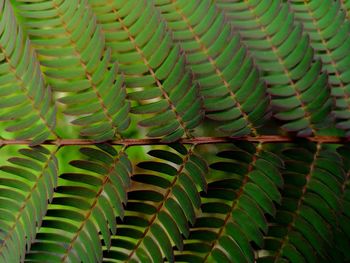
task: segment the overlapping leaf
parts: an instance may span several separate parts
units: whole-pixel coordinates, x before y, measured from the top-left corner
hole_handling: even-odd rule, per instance
[[[37,51],[43,72],[54,91],[66,94],[58,99],[64,106],[64,114],[74,117],[73,124],[81,126],[80,134],[101,141],[112,139],[129,126],[130,119],[128,115],[130,106],[126,98],[126,93],[121,76],[117,71],[117,64],[111,62],[111,50],[105,46],[105,40],[100,25],[96,23],[96,18],[86,0],[64,0],[34,1],[17,2],[18,13],[23,17],[26,30],[32,41],[33,45]]]
[[[266,93],[264,83],[260,78],[260,74],[242,43],[239,35],[233,31],[229,23],[226,23],[224,16],[210,0],[195,0],[191,1],[173,0],[154,0],[156,4],[173,33],[173,38],[180,43],[185,52],[189,66],[194,73],[197,81],[200,85],[207,117],[222,122],[218,128],[226,134],[232,136],[251,134],[257,135],[256,128],[260,126],[264,121],[269,103],[269,97]]]
[[[214,1],[225,13],[233,26],[242,36],[243,41],[248,47],[257,64],[264,73],[263,79],[267,82],[272,99],[272,104],[276,118],[287,123],[281,127],[288,131],[295,132],[300,136],[308,136],[330,125],[329,113],[332,105],[326,74],[321,73],[322,61],[314,59],[314,51],[310,45],[309,37],[303,33],[301,24],[294,21],[293,13],[289,12],[288,6],[283,4],[281,0],[246,0],[242,1],[234,0],[227,1],[223,0]]]
[[[123,217],[124,213],[123,205],[127,199],[126,192],[130,184],[131,164],[126,154],[122,151],[117,152],[112,146],[99,144],[98,148],[92,147],[84,147],[79,150],[86,158],[79,160],[70,161],[71,165],[80,169],[80,172],[65,173],[61,175],[55,195],[46,215],[43,220],[42,226],[26,258],[29,261],[40,261],[59,262],[63,261],[76,262],[100,262],[102,258],[102,244],[98,234],[102,233],[105,244],[110,245],[110,235],[116,233],[116,217]]]
[[[13,132],[18,139],[32,139],[32,145],[40,143],[49,137],[55,137],[56,110],[52,103],[51,92],[50,88],[45,83],[39,67],[37,56],[32,47],[31,41],[24,35],[22,29],[19,25],[9,1],[2,0],[0,3],[0,121],[5,123],[5,132]],[[4,135],[4,130],[0,130],[3,137]]]
[[[198,134],[205,136],[216,128],[228,136],[257,135],[261,132],[277,133],[279,123],[269,117],[269,106],[273,107],[275,117],[283,121],[283,128],[300,136],[327,134],[331,131],[341,135],[329,114],[333,102],[339,127],[349,133],[349,77],[348,61],[349,1],[311,0],[148,0],[0,0],[0,262],[196,262],[342,262],[350,260],[350,193],[349,189],[350,149],[348,145],[322,144],[323,140],[342,143],[336,138],[313,137],[321,142],[315,144],[306,142],[267,144],[264,139],[286,140],[285,137],[258,137],[259,143],[237,141],[233,144],[213,145],[212,142],[222,142],[222,138],[192,138]],[[131,117],[139,122],[140,132],[132,126],[130,134],[145,134],[162,139],[158,146],[158,140],[132,139],[100,143],[126,134]],[[46,146],[8,146],[8,144],[39,144],[44,142]],[[208,118],[202,127],[198,128],[205,111]],[[92,140],[78,140],[76,130],[83,136]],[[180,139],[187,144],[168,144]],[[146,147],[131,145],[151,143]],[[85,147],[68,145],[92,144]],[[123,144],[123,149],[111,144]],[[55,101],[59,102],[56,116]]]
[[[37,229],[41,224],[42,219],[46,212],[47,206],[47,202],[52,200],[53,193],[57,183],[57,173],[58,169],[55,154],[56,149],[48,149],[41,146],[37,146],[32,148],[23,148],[19,150],[20,157],[12,157],[8,159],[9,164],[0,167],[0,262],[19,262],[24,256],[26,248],[30,247],[32,241],[34,240]]]
[[[343,160],[343,164],[346,174],[345,180],[342,185],[342,194],[338,196],[341,203],[341,207],[337,214],[337,225],[333,228],[333,232],[335,237],[334,241],[335,243],[334,248],[330,252],[334,263],[337,259],[340,263],[341,260],[346,261],[350,260],[349,250],[350,252],[350,231],[349,227],[350,217],[350,164],[350,146],[343,146],[338,149],[338,153],[341,154]]]
[[[128,196],[129,198],[124,219],[118,226],[119,231],[116,236],[112,238],[112,248],[104,253],[105,260],[114,259],[132,262],[163,262],[164,257],[170,262],[174,262],[173,247],[175,246],[181,250],[183,246],[183,238],[188,237],[190,224],[194,224],[197,212],[200,206],[200,200],[199,191],[206,191],[206,183],[205,176],[207,172],[207,168],[206,164],[194,151],[193,147],[188,150],[182,145],[174,145],[173,150],[167,149],[154,149],[147,153],[155,158],[148,161],[140,162],[137,166],[142,169],[132,176],[133,186]]]
[[[295,14],[295,18],[303,24],[304,31],[308,33],[311,41],[311,45],[315,50],[315,56],[319,57],[323,63],[323,70],[328,73],[328,81],[331,87],[331,94],[336,98],[334,116],[339,119],[336,126],[346,131],[346,136],[350,136],[350,101],[349,97],[350,93],[350,62],[349,58],[350,38],[348,34],[350,27],[350,22],[346,18],[346,13],[341,10],[340,1],[332,1],[328,0],[320,1],[300,1],[292,0],[290,5]]]
[[[135,0],[96,1],[92,0],[90,2],[106,36],[106,43],[112,50],[112,58],[119,62],[121,71],[125,74],[125,82],[130,91],[128,98],[138,103],[130,110],[137,114],[144,114],[145,118],[139,122],[139,126],[149,128],[148,137],[163,137],[164,142],[172,142],[184,136],[191,137],[191,130],[198,126],[203,117],[203,112],[198,87],[192,81],[192,73],[185,68],[185,58],[179,45],[174,44],[165,24],[160,18],[151,1]]]
[[[233,145],[222,147],[218,154],[218,159],[213,161],[211,165],[213,178],[208,185],[208,192],[202,194],[202,212],[195,224],[191,229],[189,240],[185,243],[183,252],[177,252],[176,261],[193,262],[254,262],[254,250],[250,243],[263,247],[263,234],[267,229],[267,223],[264,213],[274,215],[275,211],[274,202],[279,202],[281,198],[278,188],[283,184],[279,169],[284,165],[277,156],[266,150],[262,144],[255,145],[250,143],[238,143]]]
[[[285,185],[282,192],[283,199],[281,206],[278,207],[276,217],[270,220],[268,233],[265,238],[265,245],[262,251],[259,252],[259,262],[318,262],[322,259],[326,262],[330,260],[329,250],[334,246],[334,242],[331,228],[336,226],[336,214],[340,208],[340,202],[339,197],[342,191],[341,186],[344,180],[345,173],[341,165],[341,159],[335,150],[333,146],[324,145],[318,144],[305,145],[305,147],[289,147],[284,149],[283,153],[285,157],[285,166],[286,170],[283,174]]]

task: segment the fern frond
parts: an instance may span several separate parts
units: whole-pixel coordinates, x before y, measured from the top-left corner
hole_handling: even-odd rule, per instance
[[[314,61],[314,51],[310,45],[308,36],[303,34],[301,23],[295,23],[293,14],[288,11],[288,7],[279,0],[246,0],[242,1],[234,0],[218,0],[214,2],[225,12],[233,26],[242,36],[243,41],[248,47],[257,64],[264,73],[263,79],[267,82],[272,99],[272,105],[277,119],[288,122],[281,127],[290,132],[296,132],[298,136],[308,136],[329,125],[330,121],[329,116],[332,104],[326,74],[321,73],[322,63],[318,60]]]
[[[331,248],[334,244],[332,232],[332,227],[336,226],[336,214],[340,207],[340,202],[338,198],[342,191],[341,186],[345,176],[340,156],[336,152],[332,146],[322,145],[319,143],[299,147],[291,147],[284,149],[283,154],[285,158],[285,165],[286,169],[283,175],[285,184],[282,194],[283,198],[281,206],[279,206],[275,218],[271,219],[269,223],[269,231],[265,238],[265,245],[262,251],[259,252],[259,262],[276,262],[280,261],[303,262],[319,262],[317,257],[321,257],[325,260],[329,259],[329,255],[327,247]]]
[[[191,72],[186,71],[183,52],[178,45],[174,44],[164,22],[160,18],[151,1],[135,0],[109,0],[97,1],[91,0],[90,2],[99,22],[106,36],[107,45],[112,48],[112,56],[120,65],[120,69],[125,75],[125,82],[130,91],[127,98],[139,103],[130,110],[136,114],[145,114],[145,119],[139,122],[140,126],[149,128],[148,137],[163,137],[163,142],[172,142],[184,136],[191,137],[191,131],[201,122],[203,115],[202,104],[198,88],[192,81]]]
[[[16,1],[19,15],[23,18],[26,31],[38,53],[43,72],[54,91],[66,93],[65,97],[61,97],[57,100],[65,105],[64,114],[74,116],[73,124],[80,126],[80,134],[101,141],[112,139],[118,134],[129,126],[130,119],[128,115],[130,106],[126,99],[126,93],[121,75],[117,71],[117,65],[111,62],[111,50],[105,46],[105,40],[100,26],[96,23],[96,18],[86,0],[65,0],[39,1],[33,0],[24,2]]]
[[[349,261],[350,259],[349,250],[350,252],[350,230],[349,226],[350,218],[350,147],[345,145],[338,149],[338,153],[342,156],[344,170],[345,168],[346,175],[345,179],[342,185],[342,193],[339,197],[341,205],[341,209],[337,212],[337,223],[333,230],[334,235],[336,238],[334,239],[335,243],[334,248],[330,252],[333,257],[333,262],[339,261]]]
[[[350,22],[346,18],[346,14],[341,10],[340,1],[331,1],[327,0],[321,1],[296,1],[294,0],[289,2],[291,7],[295,14],[295,18],[303,24],[304,31],[306,31],[310,37],[311,41],[311,46],[316,50],[315,55],[321,59],[323,63],[323,69],[328,73],[332,96],[336,98],[334,114],[338,120],[337,127],[346,131],[346,136],[350,137],[350,101],[349,97],[350,79],[350,62],[349,58],[350,38],[348,34],[350,27]]]
[[[206,186],[205,176],[207,172],[207,168],[206,164],[194,151],[193,146],[188,150],[182,145],[173,145],[174,150],[166,149],[152,149],[148,154],[155,157],[148,161],[140,162],[137,166],[142,169],[132,176],[133,186],[128,196],[129,200],[126,209],[126,215],[123,221],[118,224],[118,235],[113,238],[112,245],[115,244],[109,251],[105,251],[104,256],[105,259],[112,258],[122,260],[130,260],[130,262],[163,262],[164,257],[170,262],[174,262],[173,247],[174,246],[181,250],[183,245],[183,236],[187,237],[189,233],[189,227],[188,222],[193,224],[200,205],[200,199],[199,192],[207,189]]]
[[[119,262],[146,263],[176,262],[261,263],[308,262],[313,263],[350,262],[350,88],[350,15],[350,0],[0,0],[0,263],[34,262],[113,263]]]
[[[33,50],[31,42],[27,39],[19,26],[10,3],[6,0],[0,2],[0,97],[1,101],[0,106],[1,111],[0,116],[0,121],[5,123],[5,131],[1,130],[1,135],[7,132],[13,132],[18,139],[33,139],[32,146],[42,142],[50,136],[57,137],[55,133],[56,109],[52,104],[51,99],[51,92],[50,88],[46,86],[42,76],[36,54]]]
[[[101,232],[105,243],[109,246],[111,233],[116,234],[116,217],[123,217],[124,213],[123,204],[125,204],[127,196],[126,192],[130,184],[130,179],[132,167],[127,155],[122,151],[117,152],[112,146],[106,145],[99,145],[99,148],[91,147],[84,147],[79,150],[85,157],[80,160],[75,160],[70,162],[71,165],[79,169],[79,172],[65,173],[61,174],[56,192],[52,202],[43,221],[42,226],[30,251],[25,258],[29,260],[34,260],[55,262],[67,261],[100,262],[102,259],[102,244],[97,234]]]
[[[52,200],[53,193],[57,183],[57,173],[58,169],[57,162],[55,155],[57,148],[51,149],[47,149],[41,146],[37,146],[32,148],[23,148],[19,150],[21,157],[12,157],[7,161],[11,164],[0,167],[0,262],[19,262],[24,256],[26,248],[29,249],[37,231],[37,227],[41,225],[42,219],[46,212],[47,206],[47,202]]]
[[[267,222],[264,215],[266,213],[273,215],[275,211],[274,202],[279,202],[281,198],[278,189],[283,183],[279,170],[283,164],[279,158],[265,149],[263,145],[259,144],[255,145],[250,143],[241,143],[223,147],[218,154],[218,159],[211,164],[213,178],[208,185],[208,192],[202,195],[202,212],[191,231],[189,240],[185,242],[184,251],[178,253],[176,258],[178,261],[199,262],[254,262],[254,250],[251,245],[252,241],[261,248],[263,244],[263,232],[267,231]]]
[[[241,42],[240,36],[232,32],[230,24],[226,23],[224,16],[209,0],[202,1],[198,0],[191,1],[173,0],[155,0],[156,4],[173,33],[173,37],[184,49],[189,66],[194,73],[197,81],[200,85],[207,117],[222,122],[217,129],[231,136],[238,136],[250,134],[258,135],[257,128],[263,124],[269,103],[269,97],[266,93],[265,83],[261,81],[259,72]]]

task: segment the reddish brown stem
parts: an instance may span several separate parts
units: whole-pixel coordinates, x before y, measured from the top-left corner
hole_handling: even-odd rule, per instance
[[[291,142],[295,142],[302,139],[309,141],[323,143],[345,143],[350,142],[348,138],[339,137],[331,136],[317,136],[301,138],[295,137],[284,136],[276,135],[263,135],[259,136],[254,136],[232,137],[207,137],[185,138],[179,140],[178,142],[184,144],[204,144],[227,143],[231,143],[237,141],[246,141],[260,143],[268,143]],[[169,143],[163,142],[158,138],[145,138],[143,139],[124,139],[108,141],[104,142],[113,145],[133,146],[136,145],[165,145]],[[97,144],[102,142],[93,140],[85,139],[60,139],[56,140],[47,140],[42,143],[42,145],[55,145],[59,146],[72,145],[90,145]],[[18,140],[15,139],[11,140],[0,140],[0,146],[7,145],[27,145],[31,143],[31,140]]]

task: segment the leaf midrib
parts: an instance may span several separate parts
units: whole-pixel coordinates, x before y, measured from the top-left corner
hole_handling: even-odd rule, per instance
[[[274,262],[278,262],[278,261],[282,256],[283,248],[288,244],[290,231],[291,232],[292,231],[295,223],[299,215],[299,212],[304,202],[305,195],[307,191],[309,183],[312,178],[312,174],[315,168],[318,156],[320,153],[322,148],[322,144],[321,143],[317,143],[316,148],[317,146],[315,153],[314,153],[312,162],[308,173],[305,178],[306,182],[302,189],[302,192],[297,204],[297,206],[295,210],[292,214],[292,220],[288,225],[286,228],[286,232],[283,238],[280,243],[280,248],[276,249],[274,257]]]
[[[117,10],[113,6],[112,11],[116,16],[118,21],[121,25],[123,29],[128,35],[128,37],[130,41],[134,46],[137,52],[141,57],[144,63],[147,67],[149,72],[153,78],[156,82],[157,86],[160,90],[163,96],[167,102],[171,110],[174,114],[175,115],[178,122],[183,129],[187,137],[189,138],[193,137],[187,128],[185,123],[182,119],[181,115],[178,113],[176,108],[172,102],[169,96],[166,92],[165,89],[162,84],[157,77],[153,69],[150,65],[148,60],[142,50],[137,44],[134,37],[131,34],[129,28],[125,25],[124,20],[119,14]]]
[[[143,233],[142,237],[139,240],[125,261],[126,262],[128,262],[133,256],[141,245],[145,237],[146,237],[152,226],[156,220],[158,215],[164,206],[166,202],[170,197],[171,196],[173,187],[175,186],[178,180],[179,176],[185,167],[186,164],[190,157],[193,152],[194,146],[192,146],[188,151],[184,158],[183,157],[183,162],[179,168],[178,169],[177,174],[172,181],[164,195],[163,199],[160,204],[157,208],[156,211],[150,220],[147,227]]]
[[[244,118],[246,122],[248,127],[251,129],[252,133],[254,136],[258,136],[258,133],[256,129],[250,120],[247,114],[243,109],[242,105],[240,103],[237,99],[235,94],[232,91],[230,85],[226,79],[225,78],[222,71],[218,68],[216,61],[209,54],[209,53],[208,49],[194,29],[189,22],[188,18],[176,4],[176,0],[171,0],[175,7],[176,12],[180,15],[185,22],[188,28],[193,35],[195,39],[195,41],[199,44],[200,48],[200,49],[205,55],[210,63],[213,67],[217,76],[218,76],[228,91],[233,100],[236,104],[237,107],[240,112],[242,117]]]
[[[0,245],[0,255],[6,244],[6,240],[7,240],[11,237],[15,230],[17,225],[20,220],[21,216],[28,204],[31,200],[30,200],[33,194],[33,193],[36,189],[40,180],[42,179],[44,175],[44,171],[48,166],[50,162],[55,155],[59,149],[58,147],[53,151],[52,151],[44,164],[40,174],[37,178],[34,184],[23,201],[21,206],[16,217],[15,221],[14,221],[12,226],[6,235],[3,239],[3,241]],[[29,238],[31,237],[26,237]]]
[[[232,204],[224,219],[223,225],[220,228],[214,241],[212,242],[210,251],[206,255],[203,260],[203,262],[206,262],[208,258],[211,254],[222,236],[223,236],[225,228],[232,218],[232,214],[235,209],[237,208],[238,202],[241,196],[245,193],[244,189],[246,185],[250,180],[249,175],[252,170],[253,170],[255,165],[258,158],[259,153],[263,151],[262,143],[260,142],[256,147],[256,151],[253,156],[252,160],[249,164],[247,173],[245,174],[243,179],[242,180],[242,184],[239,189],[235,198],[235,200],[233,200]]]
[[[289,79],[289,83],[293,88],[295,93],[295,97],[299,100],[300,104],[301,109],[302,108],[305,113],[304,117],[307,119],[313,134],[316,135],[317,133],[315,128],[311,121],[311,114],[307,109],[305,103],[301,100],[301,96],[300,92],[296,89],[296,84],[292,79],[290,75],[290,72],[288,68],[286,68],[285,63],[283,58],[279,56],[278,52],[278,48],[272,43],[272,39],[268,32],[267,32],[266,28],[261,21],[259,16],[255,14],[254,7],[249,4],[248,0],[244,0],[245,4],[247,7],[249,11],[254,18],[261,31],[264,33],[265,40],[269,43],[271,47],[273,52],[277,58],[279,63],[283,68],[283,72],[287,77]],[[273,0],[276,1],[278,0]]]
[[[96,95],[97,98],[104,114],[107,118],[108,121],[111,126],[117,128],[113,120],[113,118],[108,111],[108,107],[105,104],[101,95],[98,90],[97,86],[93,83],[91,74],[87,71],[87,67],[86,63],[82,60],[81,55],[77,47],[77,43],[71,38],[71,34],[72,32],[68,29],[67,25],[68,24],[64,21],[62,11],[61,13],[59,6],[54,2],[56,1],[52,1],[52,4],[56,11],[62,24],[66,34],[68,37],[70,42],[74,48],[74,52],[75,54],[79,59],[79,61],[84,70],[85,74],[87,78],[90,83],[90,85]],[[100,31],[97,33],[104,34],[102,33],[104,32]],[[104,52],[106,52],[106,49],[104,49]],[[98,30],[97,28],[94,30]]]
[[[110,176],[120,159],[118,157],[123,153],[122,149],[118,154],[118,156],[116,156],[112,165],[105,176],[101,184],[99,191],[97,192],[89,209],[86,213],[84,221],[81,222],[80,226],[76,232],[68,245],[68,246],[63,256],[61,256],[61,262],[65,262],[65,261],[69,255],[70,252],[73,248],[74,244],[83,230],[85,225],[89,221],[92,214],[92,212],[98,204],[98,200],[101,194],[103,193],[105,185],[110,182]]]

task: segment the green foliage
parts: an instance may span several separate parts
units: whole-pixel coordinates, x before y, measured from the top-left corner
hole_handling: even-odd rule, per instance
[[[17,139],[32,139],[33,144],[41,143],[51,135],[55,135],[54,129],[55,125],[56,111],[51,102],[51,90],[44,81],[42,73],[40,69],[39,62],[29,39],[25,37],[24,32],[17,22],[11,6],[8,2],[1,1],[1,14],[0,21],[1,25],[0,29],[1,35],[1,58],[1,77],[0,81],[1,89],[1,115],[0,119],[4,124],[3,128],[1,132],[14,132]]]
[[[61,1],[43,2],[33,1],[33,3],[19,3],[17,7],[20,16],[24,18],[24,26],[33,45],[37,52],[39,61],[48,84],[52,87],[53,91],[65,94],[56,100],[65,106],[61,109],[64,114],[74,117],[73,124],[81,126],[80,135],[91,137],[98,140],[105,140],[112,139],[118,134],[129,126],[130,121],[128,116],[130,104],[126,99],[125,87],[122,81],[121,75],[117,73],[117,65],[111,59],[111,51],[105,44],[104,36],[100,26],[95,22],[96,18],[91,10],[86,12],[88,6],[86,2],[76,1]]]
[[[249,47],[252,56],[255,60],[257,65],[264,74],[263,78],[268,85],[268,91],[272,97],[271,104],[277,119],[288,122],[281,127],[289,131],[294,131],[301,136],[308,136],[316,133],[330,122],[327,117],[332,105],[329,88],[327,82],[327,75],[322,72],[322,63],[314,57],[314,51],[309,42],[309,38],[303,31],[302,25],[296,22],[293,13],[289,11],[289,6],[279,1],[270,0],[264,1],[218,1],[218,6],[222,9],[235,29],[241,34],[245,44]]]
[[[269,102],[269,96],[267,96],[265,83],[259,77],[259,72],[252,59],[247,53],[247,49],[243,45],[239,34],[232,34],[232,27],[225,22],[224,14],[218,11],[217,7],[208,1],[172,1],[154,1],[173,33],[174,40],[180,43],[187,56],[188,66],[194,73],[195,79],[201,88],[201,93],[204,98],[204,107],[207,113],[206,117],[223,123],[217,128],[228,135],[237,136],[251,134],[257,134],[256,128],[263,123]]]
[[[36,226],[41,224],[42,218],[46,213],[48,201],[52,201],[54,190],[57,185],[58,172],[57,161],[55,155],[56,150],[51,151],[40,146],[31,149],[23,148],[18,151],[21,157],[12,157],[7,161],[11,164],[0,167],[2,172],[0,177],[1,187],[0,193],[1,199],[0,205],[1,215],[0,221],[1,227],[1,238],[0,251],[3,261],[17,262],[24,253],[26,245],[28,248],[35,239],[36,231]]]
[[[337,126],[338,127],[348,132],[350,123],[348,113],[349,105],[349,100],[347,96],[347,91],[350,81],[349,68],[350,62],[346,51],[350,45],[350,40],[346,37],[349,30],[350,24],[346,17],[346,11],[341,9],[341,2],[328,1],[316,2],[316,1],[304,4],[297,1],[292,1],[291,6],[295,13],[295,18],[303,24],[304,28],[310,39],[310,43],[315,51],[315,55],[321,59],[323,63],[323,70],[327,72],[329,77],[328,81],[331,88],[331,94],[336,99],[334,111],[334,116],[338,119]]]
[[[350,14],[350,1],[333,0],[40,0],[0,0],[0,263],[35,262],[244,262],[350,262],[350,147],[347,143],[350,133]]]
[[[285,166],[285,172],[283,172],[284,186],[282,193],[283,199],[281,205],[277,206],[277,212],[275,217],[271,222],[264,249],[268,251],[261,257],[261,261],[265,261],[267,258],[274,262],[285,258],[293,262],[319,262],[319,257],[325,260],[330,260],[329,255],[325,252],[333,246],[333,238],[337,240],[337,237],[332,235],[332,228],[336,227],[337,222],[337,214],[340,210],[340,203],[338,197],[342,195],[342,186],[344,183],[345,173],[341,166],[342,163],[340,157],[332,148],[327,145],[316,144],[296,148],[292,146],[283,150]],[[335,262],[341,261],[341,258],[336,261]]]
[[[139,121],[139,126],[149,128],[147,135],[151,137],[163,137],[162,141],[171,142],[180,138],[184,135],[191,137],[191,130],[199,124],[203,117],[203,113],[198,86],[193,82],[191,72],[185,70],[185,57],[180,47],[173,42],[170,33],[166,29],[167,25],[163,23],[159,14],[151,1],[128,0],[122,1],[90,1],[91,7],[96,14],[97,21],[101,26],[105,34],[106,44],[112,51],[112,58],[120,64],[120,69],[125,76],[125,83],[129,89],[128,99],[139,103],[130,109],[132,113],[145,115],[143,120]]]

